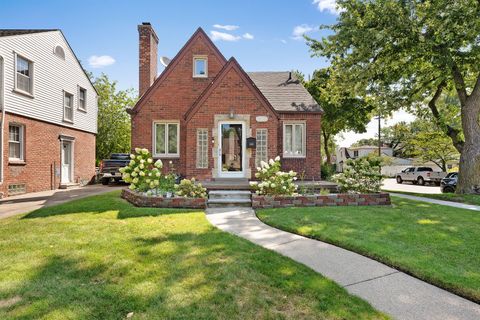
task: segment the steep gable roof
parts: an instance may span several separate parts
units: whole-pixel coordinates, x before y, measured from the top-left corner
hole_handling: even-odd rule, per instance
[[[194,103],[190,109],[186,112],[185,116],[185,120],[189,121],[217,86],[221,83],[223,79],[231,69],[235,69],[239,74],[242,79],[267,109],[277,118],[279,117],[276,111],[258,88],[257,88],[248,75],[239,64],[235,58],[231,57],[222,69]]]
[[[275,110],[282,112],[322,112],[322,109],[302,84],[292,73],[287,71],[288,72],[249,72],[247,73],[254,83],[268,100]]]
[[[128,113],[135,114],[148,99],[155,90],[164,81],[174,68],[188,51],[188,48],[192,45],[194,41],[198,36],[202,35],[206,41],[207,47],[208,45],[225,64],[227,61],[223,55],[215,45],[210,38],[200,26],[180,50],[160,75],[147,90],[140,98],[135,105]]]

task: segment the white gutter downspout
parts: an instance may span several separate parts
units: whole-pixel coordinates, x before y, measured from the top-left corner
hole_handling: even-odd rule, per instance
[[[4,61],[3,57],[0,56],[0,105],[2,112],[2,114],[0,122],[0,184],[3,184],[4,176],[4,145],[3,147],[4,141],[4,129],[5,115],[4,92],[5,92],[4,87],[5,89],[4,82]]]

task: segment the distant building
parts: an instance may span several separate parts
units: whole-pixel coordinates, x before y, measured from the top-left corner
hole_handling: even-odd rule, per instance
[[[363,157],[373,153],[378,156],[378,146],[360,146],[358,147],[347,147],[349,148],[344,147],[338,148],[336,152],[336,166],[337,172],[343,172],[343,167],[347,159],[355,159]],[[381,147],[381,155],[391,157],[393,156],[393,149],[389,147]]]

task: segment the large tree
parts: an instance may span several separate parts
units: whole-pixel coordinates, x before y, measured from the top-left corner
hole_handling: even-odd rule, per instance
[[[132,89],[126,90],[117,90],[117,82],[109,80],[108,76],[102,73],[99,77],[94,80],[94,85],[98,93],[98,131],[96,139],[96,153],[97,161],[109,157],[111,153],[118,152],[130,152],[130,140],[131,130],[130,117],[126,110],[134,105],[136,101],[135,95]]]
[[[365,126],[368,124],[372,111],[374,107],[363,100],[356,97],[351,96],[347,93],[339,96],[334,99],[332,93],[337,88],[333,88],[334,83],[329,81],[332,76],[331,74],[332,70],[328,68],[316,70],[313,75],[312,79],[304,83],[309,92],[320,105],[325,113],[322,116],[322,124],[323,146],[327,163],[331,162],[331,148],[334,144],[334,136],[343,131],[350,130],[357,132],[366,132]]]
[[[480,104],[480,0],[437,0],[433,1],[417,0],[336,0],[342,10],[337,21],[331,28],[333,34],[319,41],[310,38],[308,42],[315,55],[328,57],[337,76],[335,80],[336,85],[357,96],[374,100],[387,111],[404,107],[427,105],[437,125],[449,136],[457,150],[461,153],[459,178],[457,192],[462,193],[475,193],[475,186],[480,185],[480,126],[479,122]],[[447,91],[453,91],[460,107],[461,123],[463,131],[451,125],[449,117],[438,108],[438,103]]]

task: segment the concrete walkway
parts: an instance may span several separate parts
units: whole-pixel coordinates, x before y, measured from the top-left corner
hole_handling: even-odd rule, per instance
[[[0,200],[0,219],[36,210],[40,208],[63,203],[73,200],[83,198],[88,196],[100,194],[120,189],[126,187],[122,185],[112,185],[108,186],[98,185],[92,185],[84,187],[76,187],[71,189],[59,190],[61,189],[47,191],[23,194],[24,195],[13,196]]]
[[[262,223],[251,208],[208,208],[207,213],[207,219],[214,225],[223,230],[244,238],[252,242],[279,253],[307,266],[338,283],[351,293],[364,299],[377,309],[391,315],[397,319],[408,319],[415,320],[480,319],[480,305],[474,303],[412,277],[371,259],[341,248],[329,244],[279,230]]]
[[[391,197],[392,196],[413,200],[420,201],[447,206],[471,210],[480,211],[480,206],[473,205],[455,202],[449,201],[440,200],[428,198],[415,196],[411,195],[396,193],[390,193]]]

